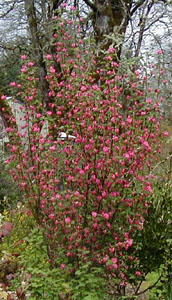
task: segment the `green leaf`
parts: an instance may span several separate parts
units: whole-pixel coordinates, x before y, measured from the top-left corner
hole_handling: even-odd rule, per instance
[[[83,300],[99,300],[95,295],[94,293],[94,295],[92,294],[89,295],[83,298]]]

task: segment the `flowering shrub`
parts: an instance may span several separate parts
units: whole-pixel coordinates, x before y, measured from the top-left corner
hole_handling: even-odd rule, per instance
[[[120,75],[118,71],[119,65],[116,60],[115,50],[111,47],[98,63],[94,56],[94,51],[88,51],[80,39],[74,43],[71,33],[72,20],[66,20],[57,23],[58,33],[55,33],[57,53],[56,62],[62,67],[59,74],[50,53],[46,56],[49,72],[47,79],[49,86],[49,103],[42,103],[39,88],[39,79],[36,75],[36,68],[33,62],[28,61],[27,57],[21,56],[25,63],[21,70],[21,84],[13,83],[16,92],[24,101],[25,122],[21,132],[16,133],[13,127],[6,128],[10,135],[16,136],[18,142],[9,145],[12,154],[6,163],[11,163],[11,173],[18,184],[38,225],[43,229],[45,242],[49,259],[52,266],[68,272],[72,277],[82,265],[89,262],[88,273],[91,268],[99,266],[104,269],[104,276],[114,282],[115,290],[114,294],[122,295],[128,282],[137,280],[142,274],[138,268],[139,264],[134,256],[135,242],[133,238],[136,231],[142,230],[145,216],[148,208],[147,197],[152,191],[151,176],[147,175],[160,149],[159,139],[161,135],[160,130],[160,109],[157,90],[153,100],[151,88],[145,89],[146,78],[141,76],[137,71],[132,73],[132,77],[127,74]],[[62,132],[66,132],[66,138],[60,138]],[[69,135],[73,136],[74,140],[68,139]],[[4,95],[1,101],[5,101]]]

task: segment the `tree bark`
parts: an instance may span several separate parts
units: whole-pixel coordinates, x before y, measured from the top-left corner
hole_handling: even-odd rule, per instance
[[[31,38],[33,49],[36,64],[37,64],[40,81],[40,87],[42,98],[42,102],[44,106],[46,106],[48,102],[48,94],[49,86],[46,77],[47,74],[46,65],[44,61],[43,52],[43,47],[40,39],[38,27],[38,24],[36,16],[36,11],[34,3],[34,0],[25,0],[25,11],[27,16],[28,22]]]
[[[3,121],[5,128],[12,128],[13,130],[13,132],[9,133],[8,136],[10,144],[17,143],[19,144],[21,141],[20,142],[20,137],[18,135],[18,127],[14,116],[11,108],[6,99],[2,100],[1,96],[2,96],[1,90],[0,93],[0,115]]]
[[[112,0],[95,0],[95,8],[93,18],[93,25],[95,36],[96,43],[99,44],[101,49],[103,50],[107,50],[112,43],[112,40],[108,39],[105,38],[105,35],[109,35],[113,33],[114,31],[114,34],[124,36],[130,16],[130,12],[132,4],[132,0],[123,0],[125,1],[119,0],[114,1]],[[117,50],[117,58],[120,59],[122,42],[121,44]]]

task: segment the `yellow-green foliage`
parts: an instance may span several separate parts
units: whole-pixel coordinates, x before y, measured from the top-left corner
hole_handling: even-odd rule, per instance
[[[19,204],[16,210],[9,211],[5,210],[2,215],[3,217],[2,221],[9,222],[13,224],[13,229],[10,234],[4,238],[3,237],[3,241],[0,245],[0,250],[1,248],[0,254],[0,258],[1,258],[4,252],[4,251],[9,253],[10,254],[20,254],[24,248],[25,249],[27,247],[26,242],[25,243],[24,238],[28,236],[31,230],[34,228],[35,224],[34,220],[32,216],[28,216],[28,209],[27,209]]]
[[[19,256],[28,246],[24,240],[29,234],[35,225],[32,217],[28,215],[28,210],[19,204],[16,210],[9,211],[5,210],[1,215],[0,222],[0,229],[4,221],[5,222],[13,223],[13,228],[9,235],[2,238],[0,242],[0,282],[4,283],[8,282],[8,275],[16,273],[19,267]]]

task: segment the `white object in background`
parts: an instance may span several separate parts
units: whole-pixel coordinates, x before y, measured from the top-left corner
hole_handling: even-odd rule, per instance
[[[58,138],[63,140],[66,139],[76,139],[76,137],[72,135],[68,135],[64,132],[60,132]]]

